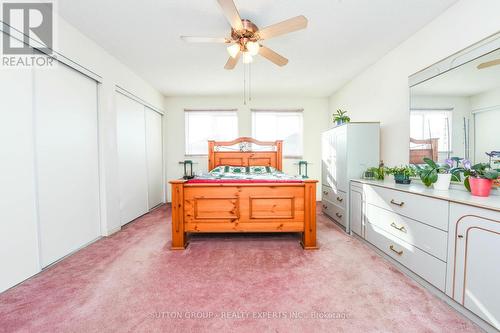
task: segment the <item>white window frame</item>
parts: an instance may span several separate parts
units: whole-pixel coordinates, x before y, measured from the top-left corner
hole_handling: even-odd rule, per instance
[[[300,151],[295,154],[286,153],[286,139],[283,144],[284,148],[283,158],[293,158],[302,159],[304,152],[304,128],[303,109],[251,109],[252,117],[252,137],[259,140],[260,138],[256,136],[257,131],[256,126],[256,118],[257,114],[262,113],[272,113],[277,115],[282,114],[300,114],[300,126],[299,141]],[[275,141],[276,140],[283,140],[280,136],[269,140]]]
[[[444,150],[440,149],[440,145],[438,143],[438,153],[452,153],[453,147],[452,148],[453,142],[452,144],[453,134],[453,108],[411,108],[410,111],[410,120],[413,113],[418,113],[422,114],[435,112],[448,113],[448,148]],[[425,118],[422,122],[422,131],[424,138],[422,139],[428,138],[425,132]],[[411,122],[410,125],[411,127]],[[414,138],[417,139],[419,138]]]
[[[184,128],[185,130],[184,135],[184,139],[185,145],[184,150],[185,156],[208,156],[208,141],[206,150],[202,153],[203,152],[193,152],[189,151],[189,124],[188,117],[189,113],[201,113],[206,114],[213,113],[214,116],[224,114],[233,114],[236,119],[236,137],[228,137],[221,139],[213,136],[206,139],[208,140],[217,140],[221,141],[232,140],[236,139],[239,136],[238,115],[237,109],[233,108],[203,108],[201,109],[184,109],[184,120],[185,124]]]

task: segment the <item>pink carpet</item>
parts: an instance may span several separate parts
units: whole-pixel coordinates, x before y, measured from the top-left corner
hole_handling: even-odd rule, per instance
[[[467,332],[480,331],[477,327],[379,257],[363,243],[346,235],[323,215],[318,216],[319,251],[304,252],[300,247],[296,235],[214,235],[193,237],[187,251],[175,252],[169,251],[170,209],[162,207],[132,223],[112,237],[102,239],[18,286],[0,295],[0,332],[350,332]]]

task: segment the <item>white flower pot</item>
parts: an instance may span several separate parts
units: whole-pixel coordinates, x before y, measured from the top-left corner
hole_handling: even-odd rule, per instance
[[[435,190],[448,190],[450,185],[452,175],[450,174],[438,174],[438,178],[436,182],[433,185],[433,186]]]

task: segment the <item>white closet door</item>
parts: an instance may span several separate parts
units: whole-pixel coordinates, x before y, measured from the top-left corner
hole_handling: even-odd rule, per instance
[[[42,266],[46,266],[92,241],[100,236],[99,200],[97,97],[97,82],[62,64],[56,66],[50,69],[40,69],[35,71],[35,119],[36,153],[41,251]]]
[[[128,97],[116,92],[117,119],[117,133],[118,155],[120,186],[120,214],[121,224],[123,225],[148,212],[148,183],[146,157],[146,143],[144,106]]]
[[[0,73],[0,199],[0,292],[4,291],[39,271],[37,230],[35,206],[33,146],[32,99],[32,74],[30,70],[17,68],[8,69],[2,68]]]
[[[150,209],[162,203],[163,203],[164,190],[163,179],[163,161],[162,128],[162,116],[158,113],[146,107],[145,109],[146,131],[146,146],[148,175],[148,208]]]
[[[496,109],[489,111],[478,112],[474,114],[475,128],[475,133],[481,133],[481,135],[475,135],[475,157],[474,163],[489,163],[489,157],[484,153],[500,149],[500,135],[498,135],[498,125],[500,122],[500,107],[496,108]]]

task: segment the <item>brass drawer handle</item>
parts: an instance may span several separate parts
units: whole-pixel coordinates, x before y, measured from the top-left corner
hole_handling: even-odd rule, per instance
[[[403,250],[399,251],[395,250],[393,245],[389,245],[391,246],[389,247],[391,251],[395,252],[396,254],[401,256],[403,254]]]
[[[401,207],[404,205],[404,202],[400,202],[400,203],[397,202],[393,199],[391,199],[390,203],[398,206]]]
[[[336,215],[338,218],[342,218],[343,215],[338,213],[336,213]]]
[[[390,226],[402,232],[407,233],[407,231],[405,227],[403,226],[399,226],[399,227],[395,224],[397,223],[392,222]]]
[[[340,202],[344,201],[343,200],[343,198],[337,196],[336,200]]]

